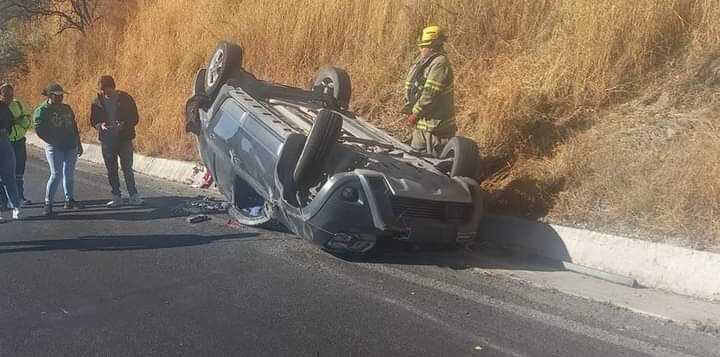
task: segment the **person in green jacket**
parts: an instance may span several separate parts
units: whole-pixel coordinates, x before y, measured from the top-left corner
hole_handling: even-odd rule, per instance
[[[45,151],[50,170],[50,176],[46,189],[44,215],[49,216],[53,215],[53,201],[62,174],[66,209],[83,208],[74,198],[74,172],[77,159],[84,153],[74,112],[70,106],[64,103],[64,90],[58,83],[50,83],[42,93],[48,98],[38,106],[34,113],[34,121],[36,133],[46,143]]]
[[[31,118],[22,102],[14,97],[14,87],[8,83],[2,83],[0,86],[0,101],[4,102],[8,107],[12,115],[13,125],[9,134],[9,138],[15,154],[16,160],[16,182],[20,199],[23,205],[27,205],[33,203],[24,196],[24,176],[27,158],[26,141],[25,135],[31,124]],[[7,205],[7,196],[4,191],[4,186],[0,185],[0,210],[3,210]]]
[[[419,42],[420,54],[413,64],[408,73],[405,85],[406,94],[405,103],[401,113],[406,114],[408,123],[414,130],[411,145],[415,150],[427,152],[428,154],[437,155],[450,138],[456,134],[457,128],[455,121],[454,92],[454,76],[451,64],[443,48],[447,37],[445,31],[439,26],[427,26],[423,31]]]

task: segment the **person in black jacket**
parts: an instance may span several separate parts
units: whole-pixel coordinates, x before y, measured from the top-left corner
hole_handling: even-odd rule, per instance
[[[132,166],[134,153],[133,140],[136,136],[135,128],[139,120],[138,110],[134,99],[127,93],[117,89],[113,77],[108,75],[102,75],[99,80],[100,93],[94,99],[91,105],[90,121],[92,126],[98,130],[104,160],[108,173],[108,177],[111,188],[112,200],[106,204],[110,207],[119,207],[122,203],[118,166],[118,158],[122,169],[129,196],[128,204],[137,206],[142,205],[143,201],[137,190]]]
[[[15,176],[15,170],[16,162],[15,154],[9,139],[9,134],[13,126],[13,115],[5,102],[0,102],[0,178],[4,187],[10,205],[13,209],[13,219],[21,219],[20,201]],[[0,215],[0,223],[4,219]]]

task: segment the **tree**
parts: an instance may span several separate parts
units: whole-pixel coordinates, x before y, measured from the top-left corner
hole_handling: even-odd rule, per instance
[[[0,30],[0,80],[8,77],[9,76],[27,72],[28,68],[27,67],[26,56],[22,45],[9,31]]]
[[[5,27],[8,23],[14,19],[23,18],[27,19],[40,18],[53,18],[58,19],[60,23],[60,27],[57,33],[61,33],[67,30],[75,30],[80,32],[84,35],[89,28],[100,18],[99,13],[101,0],[0,0],[0,28]]]

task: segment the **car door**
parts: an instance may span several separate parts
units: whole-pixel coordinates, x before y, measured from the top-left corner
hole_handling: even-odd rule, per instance
[[[254,106],[241,104],[235,109],[240,117],[240,128],[238,134],[231,142],[231,150],[242,159],[233,163],[238,172],[243,172],[247,176],[242,178],[249,183],[261,196],[267,198],[267,193],[271,192],[274,185],[274,173],[277,162],[277,153],[283,142],[282,137],[273,131],[267,122],[272,120],[272,115]]]
[[[226,99],[219,109],[215,112],[208,128],[208,144],[211,148],[212,154],[212,171],[218,187],[228,200],[232,201],[234,179],[233,160],[237,160],[234,150],[231,145],[232,138],[236,136],[240,128],[240,120],[234,114],[232,109],[234,104],[232,99]]]
[[[277,160],[277,152],[282,143],[282,138],[260,119],[257,115],[270,116],[265,110],[258,111],[258,106],[244,106],[232,98],[227,98],[213,116],[209,128],[209,137],[214,155],[213,164],[213,170],[218,186],[228,200],[233,201],[233,194],[236,182],[235,177],[237,176],[254,191],[266,199],[270,197],[274,184],[274,172]]]

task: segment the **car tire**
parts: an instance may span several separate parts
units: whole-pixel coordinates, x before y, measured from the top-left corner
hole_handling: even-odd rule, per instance
[[[293,178],[299,190],[308,189],[322,177],[326,161],[334,145],[338,142],[341,132],[343,121],[341,116],[331,111],[325,110],[321,110],[318,114],[307,138],[301,154],[293,173]]]
[[[333,66],[329,66],[320,69],[313,80],[312,89],[313,91],[327,94],[335,98],[341,110],[347,110],[351,99],[352,87],[349,74],[344,70]]]
[[[193,84],[193,90],[192,95],[207,95],[205,88],[205,84],[204,84],[207,73],[207,69],[203,68],[202,68],[197,71],[194,83]]]
[[[475,213],[470,222],[459,228],[463,231],[479,232],[482,219],[485,214],[485,206],[486,194],[477,181],[468,177],[457,177],[456,179],[465,183],[470,191],[473,207],[473,212]]]
[[[450,177],[474,177],[476,172],[478,152],[478,146],[474,141],[468,138],[460,136],[455,136],[450,139],[441,152],[440,158],[445,159],[452,158],[452,167],[450,171]]]
[[[201,135],[202,125],[200,118],[199,109],[206,109],[210,103],[210,99],[206,95],[202,94],[195,94],[186,101],[185,110],[185,128],[186,132],[190,132],[198,136]]]
[[[238,69],[242,67],[243,57],[243,51],[242,47],[236,44],[228,42],[220,42],[209,61],[205,76],[204,85],[205,92],[210,98],[214,97],[230,75]]]

